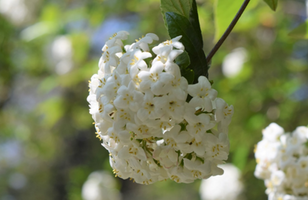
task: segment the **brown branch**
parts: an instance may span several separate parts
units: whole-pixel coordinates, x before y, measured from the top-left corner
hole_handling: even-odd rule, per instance
[[[237,13],[235,17],[230,24],[224,33],[219,40],[215,45],[208,55],[207,58],[207,64],[209,65],[211,61],[212,58],[223,43],[233,29],[236,24],[250,1],[251,0],[245,0],[240,9]]]

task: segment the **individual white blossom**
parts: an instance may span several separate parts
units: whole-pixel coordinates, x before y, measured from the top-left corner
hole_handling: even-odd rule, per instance
[[[102,51],[106,52],[110,47],[122,47],[123,45],[122,40],[126,40],[129,34],[128,32],[124,31],[120,31],[116,33],[111,37],[109,39],[104,46],[103,45]]]
[[[175,59],[184,52],[184,45],[180,42],[181,36],[175,38],[159,44],[150,50],[149,45],[158,38],[155,34],[150,33],[139,39],[133,44],[124,46],[123,40],[127,39],[128,33],[122,30],[112,36],[103,47],[97,74],[93,75],[89,84],[89,95],[87,99],[90,105],[89,111],[93,118],[97,137],[102,140],[102,146],[108,150],[110,157],[109,161],[115,175],[124,179],[129,178],[140,184],[151,184],[155,182],[170,179],[180,183],[190,183],[197,179],[203,179],[222,174],[223,170],[216,166],[227,160],[229,151],[228,129],[233,113],[233,107],[217,97],[217,91],[211,88],[211,84],[206,77],[200,76],[197,83],[189,85],[187,80],[182,76],[180,67],[176,64]]]
[[[137,117],[142,121],[145,121],[149,119],[153,120],[154,119],[159,118],[162,113],[161,109],[160,108],[156,103],[156,102],[159,103],[158,101],[154,100],[155,99],[159,97],[154,97],[154,95],[153,93],[148,91],[149,92],[145,92],[145,94],[143,98],[143,101],[140,108],[137,113]]]
[[[134,112],[138,111],[140,106],[141,101],[143,97],[143,93],[142,93],[139,91],[135,90],[135,87],[133,82],[131,80],[128,86],[123,85],[119,88],[117,92],[117,96],[114,101],[114,105],[118,108],[127,109],[129,109]]]
[[[212,105],[212,101],[216,98],[217,94],[217,91],[211,88],[211,85],[207,78],[203,76],[200,76],[198,79],[198,83],[193,85],[189,85],[187,90],[189,94],[193,97],[193,99],[199,100],[202,102],[200,107],[206,111],[211,112],[213,108]]]
[[[139,72],[138,77],[139,77],[141,81],[140,86],[140,90],[144,92],[148,90],[152,90],[150,91],[155,95],[164,95],[170,91],[171,91],[171,81],[174,77],[172,74],[164,72],[164,66],[162,63],[158,62],[153,62],[151,67],[149,71],[143,71]]]
[[[285,133],[283,128],[276,124],[272,123],[262,131],[263,135],[263,139],[256,145],[255,154],[257,165],[255,171],[255,176],[261,179],[263,179],[267,188],[266,191],[269,200],[291,200],[308,199],[308,149],[307,145],[308,133],[308,128],[301,126],[291,133]]]
[[[206,139],[206,143],[205,141],[206,147],[206,151],[205,156],[210,160],[212,160],[216,162],[220,162],[222,160],[226,160],[228,157],[229,145],[229,141],[227,135],[224,133],[220,133],[219,135],[207,133],[205,137]]]
[[[150,44],[154,41],[152,40],[159,40],[158,36],[152,33],[149,33],[147,34],[143,37],[135,40],[136,42],[137,43],[133,43],[130,48],[133,49],[138,47],[144,51],[150,51],[149,48],[148,44]]]
[[[199,160],[191,160],[184,158],[184,165],[188,170],[194,178],[205,179],[211,176],[212,171],[211,170],[211,163],[210,161],[206,161],[202,162]]]

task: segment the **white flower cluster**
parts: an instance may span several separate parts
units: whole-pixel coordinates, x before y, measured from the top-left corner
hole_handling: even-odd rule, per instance
[[[90,113],[94,119],[97,136],[103,140],[102,145],[110,152],[110,163],[116,176],[126,179],[130,178],[140,184],[149,184],[170,178],[176,182],[192,182],[196,179],[200,179],[222,174],[223,170],[216,166],[227,159],[229,151],[228,129],[233,113],[233,106],[229,106],[223,99],[216,98],[217,94],[206,77],[200,76],[197,84],[189,85],[186,79],[182,77],[179,66],[174,62],[177,56],[184,52],[184,47],[180,40],[181,36],[166,41],[152,48],[152,54],[148,45],[159,38],[154,34],[149,33],[132,44],[123,47],[122,40],[127,39],[128,33],[121,30],[108,40],[102,49],[103,53],[99,63],[98,73],[93,75],[89,84],[89,95],[87,99],[90,104]],[[189,93],[191,100],[186,102]]]
[[[243,200],[243,194],[244,188],[243,184],[241,180],[241,171],[235,166],[231,164],[227,163],[228,164],[217,165],[220,167],[224,170],[224,174],[220,176],[211,177],[210,179],[205,179],[201,181],[201,184],[199,190],[201,200]]]
[[[308,134],[308,128],[303,126],[297,127],[297,129],[291,133],[285,133],[283,128],[276,124],[273,123],[263,130],[263,139],[256,145],[255,154],[257,165],[255,171],[255,176],[265,180],[265,184],[267,188],[266,191],[269,200],[308,200],[308,148],[307,144]]]
[[[119,190],[118,190],[116,181],[112,175],[104,171],[94,171],[89,175],[87,179],[84,183],[82,187],[82,199],[85,200],[121,200],[122,196]]]

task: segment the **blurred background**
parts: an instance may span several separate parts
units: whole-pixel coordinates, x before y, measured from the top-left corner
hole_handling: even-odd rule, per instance
[[[129,43],[149,32],[157,33],[161,42],[169,38],[162,19],[159,0],[73,0],[0,0],[0,200],[32,200],[36,199],[101,200],[109,199],[136,200],[162,200],[185,199],[200,200],[199,190],[201,180],[190,184],[177,184],[171,181],[157,183],[147,186],[140,185],[113,177],[108,158],[108,153],[101,145],[96,137],[86,98],[88,94],[88,80],[98,69],[97,64],[105,41],[115,32],[122,30],[130,31]],[[289,32],[307,19],[308,3],[303,0],[280,0],[278,10],[273,13],[263,1],[253,0],[232,33],[214,57],[209,73],[219,96],[236,107],[229,133],[231,145],[230,155],[228,161],[238,168],[242,185],[241,199],[252,200],[266,199],[264,182],[255,178],[253,174],[256,163],[254,159],[254,146],[262,137],[261,131],[271,122],[276,122],[284,127],[286,131],[291,131],[300,125],[308,125],[308,40],[294,39],[288,36]],[[198,10],[204,41],[204,50],[206,54],[210,51],[214,44],[215,29],[213,8],[215,0],[198,0]]]

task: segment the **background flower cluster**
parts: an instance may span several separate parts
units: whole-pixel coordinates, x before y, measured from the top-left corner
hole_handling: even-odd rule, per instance
[[[263,139],[256,145],[255,156],[257,161],[257,165],[255,171],[255,176],[261,179],[264,179],[266,187],[267,187],[266,192],[270,200],[279,199],[297,200],[308,199],[308,150],[307,146],[308,132],[308,128],[303,126],[297,127],[296,130],[291,133],[285,133],[283,128],[276,124],[273,123],[263,130]]]

